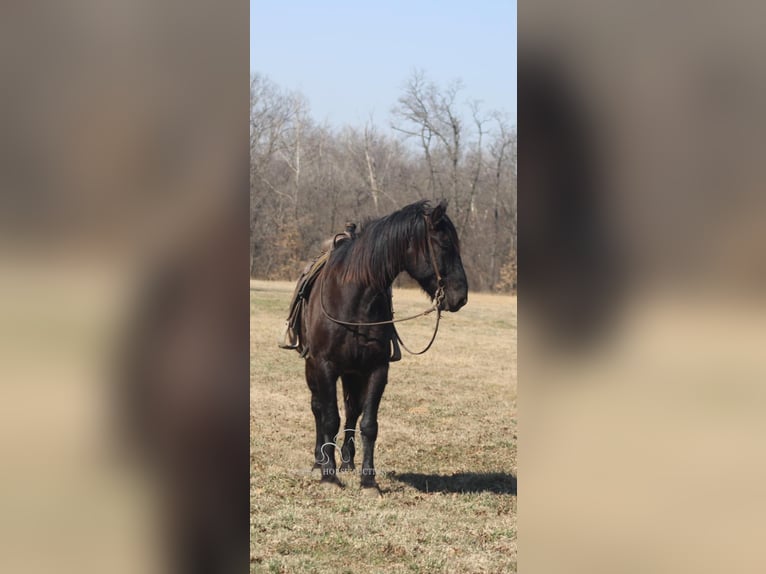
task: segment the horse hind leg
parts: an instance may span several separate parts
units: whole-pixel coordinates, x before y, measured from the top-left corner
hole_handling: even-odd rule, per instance
[[[316,433],[314,453],[314,462],[312,470],[317,469],[321,470],[322,466],[323,453],[322,448],[322,411],[321,402],[316,394],[312,392],[311,403],[311,408],[315,421]]]
[[[345,421],[343,429],[344,437],[344,441],[341,450],[341,462],[340,471],[351,471],[355,470],[354,456],[355,456],[355,433],[356,425],[362,409],[362,380],[358,377],[351,375],[342,375],[345,413]]]
[[[312,470],[321,469],[323,459],[327,456],[323,450],[323,405],[319,391],[321,382],[314,360],[308,359],[305,364],[305,374],[308,386],[311,392],[311,408],[315,423],[315,445],[313,455],[313,463]]]

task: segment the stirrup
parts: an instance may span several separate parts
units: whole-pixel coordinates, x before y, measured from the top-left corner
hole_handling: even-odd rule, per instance
[[[278,344],[278,347],[284,349],[299,349],[298,336],[288,324],[282,339]]]

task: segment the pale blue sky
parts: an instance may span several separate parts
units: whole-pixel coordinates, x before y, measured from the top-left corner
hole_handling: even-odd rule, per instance
[[[300,90],[309,100],[313,117],[319,121],[327,120],[334,126],[345,124],[362,125],[372,111],[377,124],[388,125],[389,113],[401,93],[402,85],[414,68],[423,69],[432,80],[442,84],[459,77],[465,83],[464,98],[482,100],[484,109],[503,109],[516,124],[517,51],[516,0],[281,0],[250,0],[250,70],[264,73],[282,87]]]

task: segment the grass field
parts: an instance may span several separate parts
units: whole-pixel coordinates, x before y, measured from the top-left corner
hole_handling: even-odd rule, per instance
[[[416,357],[405,354],[401,362],[391,364],[389,380],[379,411],[379,432],[375,455],[382,498],[370,498],[361,494],[357,474],[341,474],[345,489],[319,485],[319,471],[309,472],[313,463],[314,422],[303,372],[304,362],[296,352],[277,348],[293,287],[292,283],[251,281],[251,319],[251,524],[250,572],[300,573],[423,572],[486,573],[516,572],[516,344],[516,297],[470,293],[468,305],[456,314],[444,313],[436,343],[425,355]],[[400,334],[410,348],[423,348],[433,329],[433,315],[400,325]],[[427,296],[416,290],[394,290],[394,304],[399,317],[427,308]],[[361,468],[361,444],[355,459]]]

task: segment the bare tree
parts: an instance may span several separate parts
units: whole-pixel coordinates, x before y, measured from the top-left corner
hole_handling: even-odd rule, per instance
[[[494,181],[492,197],[493,231],[493,238],[490,259],[489,278],[493,287],[498,281],[498,257],[501,252],[500,239],[501,232],[505,231],[504,236],[508,238],[510,245],[508,249],[509,257],[515,261],[516,247],[517,222],[516,199],[516,151],[517,139],[515,130],[511,128],[506,117],[500,113],[495,113],[494,118],[497,128],[497,135],[493,143],[490,147],[490,152],[494,165]],[[505,208],[505,220],[506,230],[501,230],[501,211]]]
[[[404,92],[393,111],[396,121],[392,127],[406,136],[418,138],[429,169],[429,183],[432,194],[451,198],[455,212],[461,212],[460,173],[459,167],[463,152],[463,122],[457,98],[463,87],[461,80],[455,80],[442,90],[434,82],[427,80],[423,71],[415,71],[405,85]],[[447,171],[449,175],[449,188],[445,189],[440,183],[434,155],[435,143],[447,159]]]

